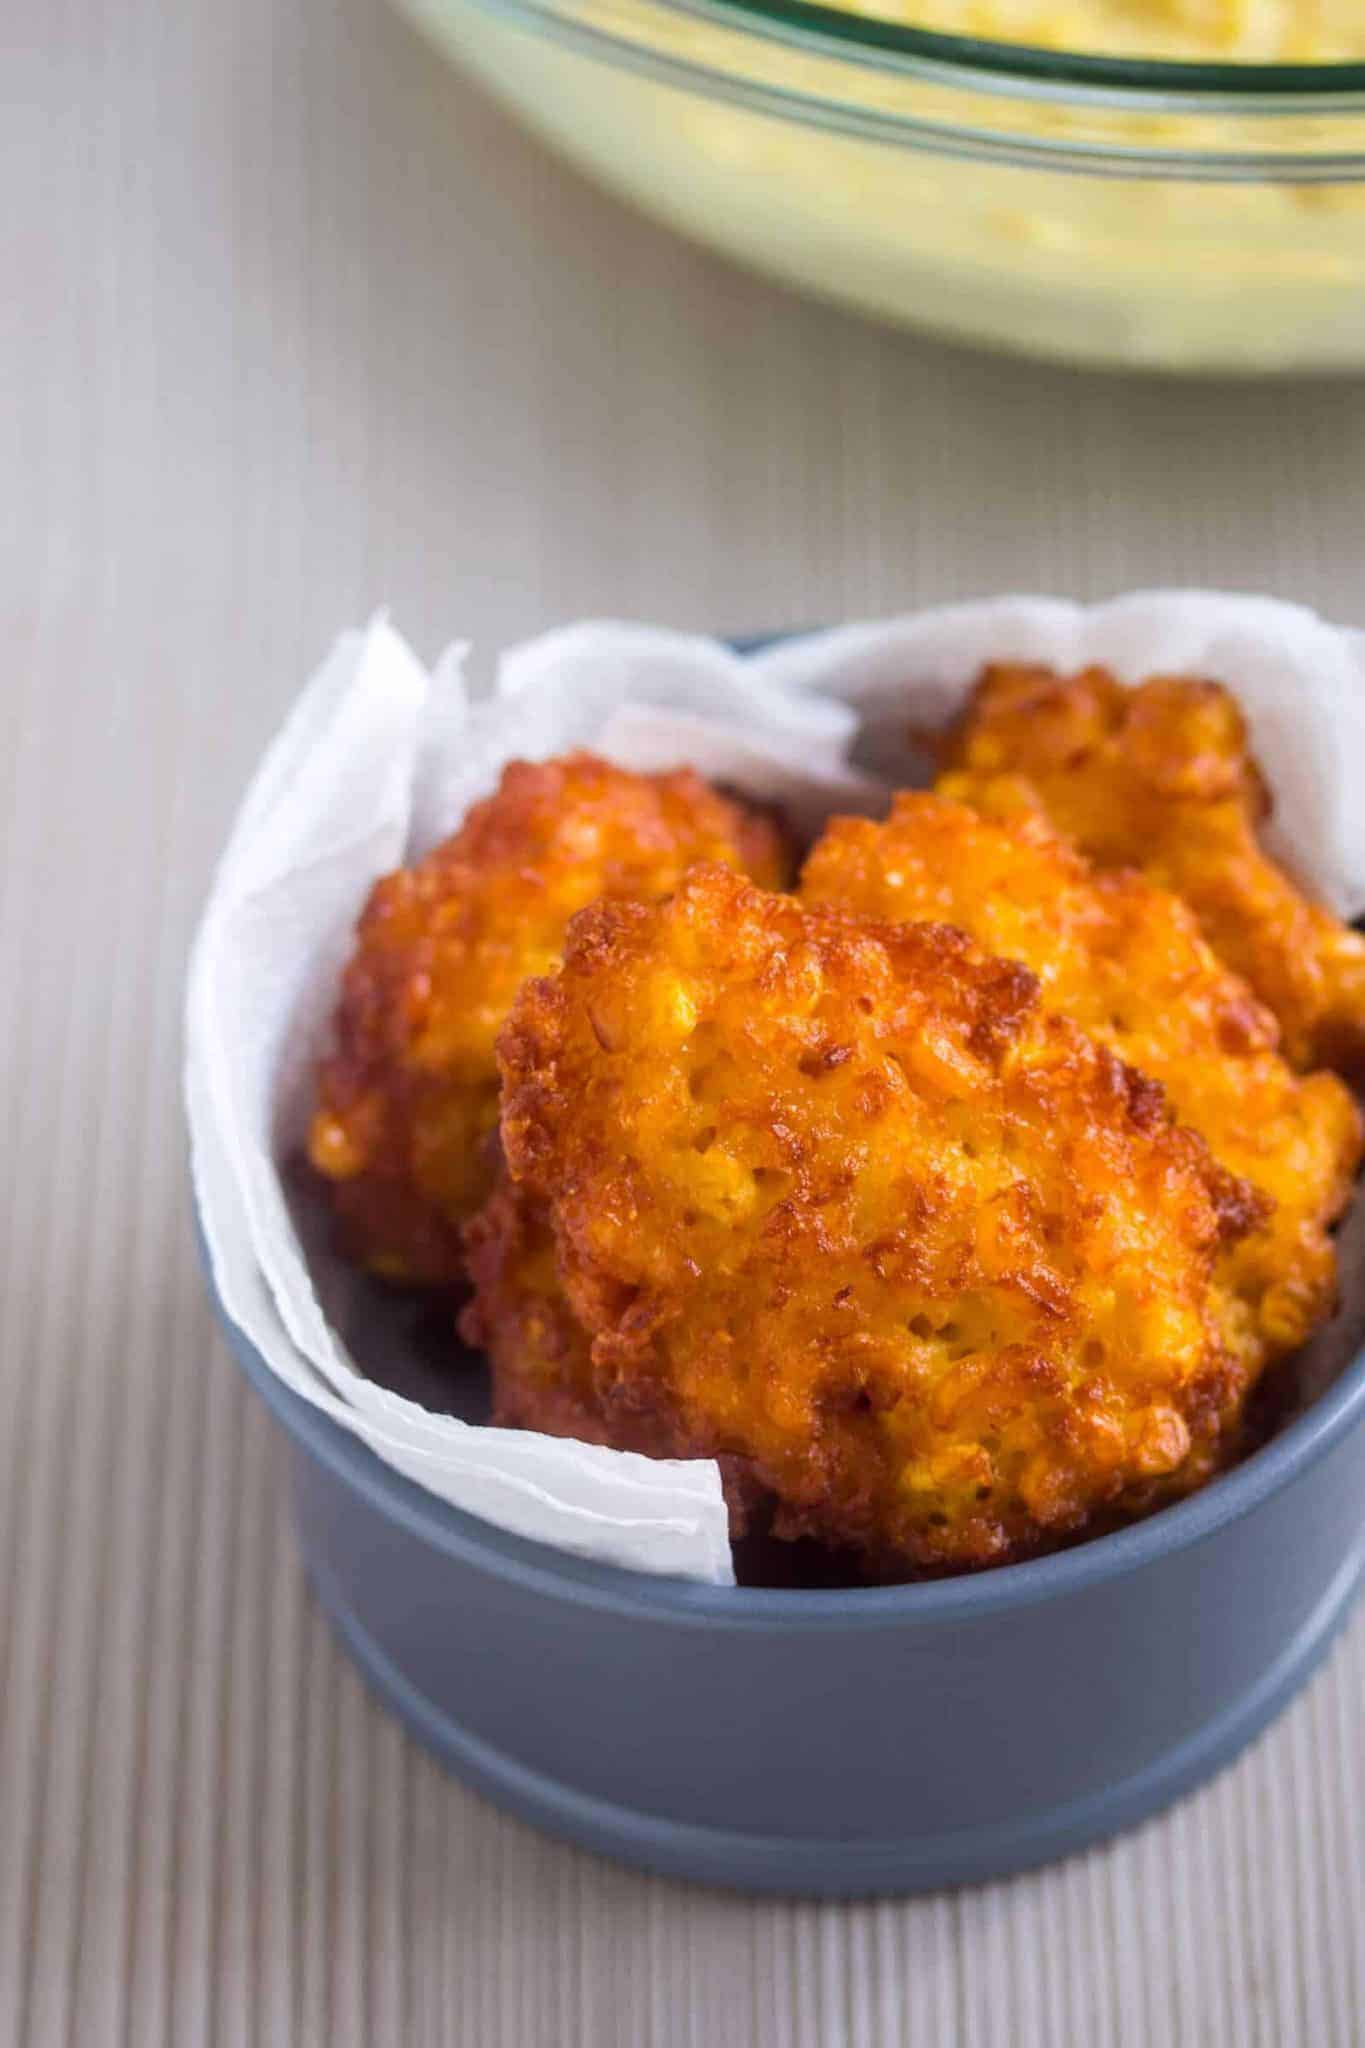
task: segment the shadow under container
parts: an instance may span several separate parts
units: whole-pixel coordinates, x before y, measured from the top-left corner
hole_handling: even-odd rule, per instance
[[[378,1694],[463,1780],[524,1819],[592,1849],[671,1876],[784,1895],[901,1893],[1000,1876],[1103,1838],[1151,1813],[1223,1765],[1268,1722],[1323,1656],[1365,1568],[1365,1358],[1357,1357],[1311,1407],[1251,1459],[1185,1503],[1062,1555],[962,1579],[889,1588],[815,1591],[706,1587],[595,1564],[504,1533],[425,1494],[282,1384],[235,1325],[225,1324],[234,1353],[290,1446],[296,1521],[309,1576],[338,1634]]]
[[[864,15],[780,0],[403,0],[404,11],[545,140],[617,193],[664,221],[770,275],[883,317],[968,342],[1078,363],[1181,371],[1252,373],[1365,369],[1365,66],[1194,65],[1073,56],[914,31]]]

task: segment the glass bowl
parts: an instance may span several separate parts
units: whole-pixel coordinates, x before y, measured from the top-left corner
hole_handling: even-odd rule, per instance
[[[780,279],[883,317],[968,342],[1076,363],[1194,372],[1275,373],[1365,368],[1365,65],[1285,66],[1143,62],[1056,53],[940,35],[793,0],[398,0],[408,14],[543,138],[614,191],[686,233]]]

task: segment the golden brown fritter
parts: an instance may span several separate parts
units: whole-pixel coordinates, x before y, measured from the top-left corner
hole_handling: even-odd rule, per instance
[[[548,1206],[502,1168],[486,1206],[467,1226],[465,1238],[469,1274],[475,1293],[460,1315],[461,1333],[468,1344],[489,1351],[493,1422],[659,1456],[690,1455],[677,1417],[663,1413],[653,1398],[635,1412],[626,1398],[614,1403],[609,1416],[597,1397],[589,1339],[572,1312],[561,1284]]]
[[[1045,1001],[1165,1088],[1177,1115],[1203,1135],[1218,1161],[1274,1201],[1265,1223],[1225,1253],[1216,1272],[1217,1317],[1248,1389],[1268,1362],[1298,1347],[1331,1312],[1336,1298],[1336,1260],[1329,1229],[1345,1205],[1361,1152],[1361,1117],[1346,1086],[1332,1073],[1297,1076],[1278,1054],[1275,1020],[1210,950],[1185,902],[1131,870],[1095,871],[1035,810],[998,823],[939,795],[901,795],[886,822],[834,819],[807,860],[802,897],[888,920],[941,920],[963,927],[989,952],[1021,961],[1039,977]]]
[[[475,1291],[459,1316],[464,1342],[486,1352],[490,1371],[493,1423],[664,1458],[709,1456],[715,1451],[714,1434],[704,1419],[691,1426],[677,1404],[665,1399],[657,1380],[618,1378],[604,1400],[594,1371],[591,1340],[574,1315],[560,1282],[553,1229],[547,1203],[509,1177],[504,1163],[486,1207],[466,1227],[467,1268]],[[748,1534],[752,1510],[767,1502],[747,1460],[719,1453],[732,1537]]]
[[[1280,1022],[1285,1056],[1298,1068],[1328,1065],[1353,1074],[1365,1068],[1365,940],[1305,896],[1259,846],[1256,831],[1270,810],[1266,787],[1249,750],[1244,722],[1231,694],[1215,682],[1159,676],[1131,689],[1098,667],[1066,679],[1045,668],[1001,665],[986,668],[963,720],[947,741],[942,793],[975,802],[982,785],[1005,775],[1021,777],[1030,787],[1013,791],[1017,803],[1039,802],[1057,827],[1102,866],[1136,866],[1190,903],[1214,952],[1247,982]],[[996,789],[994,805],[1009,801],[1009,784]]]
[[[473,1231],[478,1305],[470,1326],[513,1377],[513,1401],[535,1410],[534,1375],[516,1364],[531,1337],[542,1379],[597,1416],[607,1441],[628,1444],[655,1429],[661,1448],[727,1457],[779,1503],[777,1533],[855,1547],[876,1571],[998,1563],[1195,1484],[1208,1471],[1237,1376],[1211,1315],[1210,1278],[1217,1252],[1258,1220],[1258,1199],[1171,1117],[1161,1089],[1039,1002],[1035,977],[942,925],[886,925],[767,894],[719,867],[699,867],[666,904],[600,903],[573,922],[560,974],[525,985],[501,1040],[503,1146],[518,1198],[497,1200]],[[584,1342],[544,1312],[557,1284]]]
[[[336,1011],[334,1049],[321,1065],[309,1150],[313,1165],[332,1183],[335,1206],[349,1247],[371,1270],[409,1283],[452,1284],[463,1276],[460,1229],[490,1190],[498,1095],[494,1043],[522,980],[555,967],[570,916],[601,895],[654,897],[672,890],[688,866],[702,857],[732,864],[777,887],[784,880],[785,854],[777,828],[761,815],[721,796],[690,771],[640,776],[580,752],[544,764],[511,763],[494,795],[472,809],[459,831],[416,865],[377,882],[364,909]]]

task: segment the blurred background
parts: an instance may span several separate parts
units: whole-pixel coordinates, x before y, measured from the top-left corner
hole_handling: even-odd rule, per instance
[[[364,1696],[306,1600],[264,1427],[212,1335],[190,1241],[177,1085],[183,954],[215,855],[253,759],[336,631],[383,603],[424,656],[459,634],[482,652],[567,618],[603,613],[731,632],[819,622],[1010,589],[1091,596],[1161,582],[1273,591],[1346,619],[1361,617],[1365,391],[1359,382],[1179,382],[1036,367],[886,330],[758,281],[622,209],[528,139],[377,0],[14,0],[0,142],[11,251],[0,328],[6,658],[0,676],[0,1108],[11,1164],[0,1198],[0,1904],[0,2041],[448,2043],[464,2048],[837,2043],[1357,2043],[1365,2009],[1364,1618],[1276,1731],[1199,1798],[1118,1845],[1016,1884],[927,1901],[843,1909],[733,1901],[627,1875],[528,1834],[446,1780]]]

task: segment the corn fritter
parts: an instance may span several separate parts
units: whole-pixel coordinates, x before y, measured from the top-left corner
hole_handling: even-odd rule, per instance
[[[940,920],[963,927],[990,953],[1019,960],[1038,976],[1045,1002],[1164,1087],[1178,1116],[1202,1135],[1221,1164],[1256,1187],[1273,1205],[1266,1219],[1220,1259],[1215,1285],[1220,1326],[1248,1390],[1268,1364],[1304,1343],[1336,1304],[1336,1259],[1330,1228],[1344,1208],[1362,1151],[1361,1114],[1345,1085],[1333,1074],[1296,1075],[1279,1055],[1275,1021],[1209,948],[1186,904],[1131,870],[1097,872],[1041,816],[1008,798],[1004,823],[940,795],[904,794],[885,821],[834,819],[808,858],[801,884],[802,898],[893,921]],[[993,786],[976,785],[979,801]]]
[[[664,904],[598,903],[573,922],[560,972],[524,986],[500,1042],[503,1146],[512,1180],[470,1232],[478,1291],[471,1320],[528,1424],[582,1433],[584,1411],[610,1442],[721,1456],[733,1481],[777,1501],[776,1533],[853,1547],[875,1574],[982,1566],[1021,1556],[1191,1488],[1215,1465],[1241,1375],[1219,1332],[1211,1281],[1219,1254],[1260,1222],[1266,1204],[1172,1117],[1161,1088],[1041,1003],[1035,976],[939,924],[888,925],[766,893],[719,866],[704,865]],[[565,1400],[536,1405],[536,1381]]]
[[[463,1277],[462,1227],[492,1187],[498,1102],[495,1040],[522,982],[556,966],[569,918],[597,897],[665,895],[698,858],[731,863],[776,887],[786,879],[786,853],[780,834],[769,818],[714,791],[693,772],[637,775],[585,752],[544,763],[512,762],[494,794],[472,808],[460,829],[416,865],[380,879],[364,908],[335,1016],[333,1050],[321,1065],[308,1153],[328,1182],[344,1238],[355,1257],[382,1276],[406,1283],[456,1285]]]
[[[1365,1069],[1365,940],[1303,894],[1258,844],[1257,831],[1271,808],[1265,783],[1250,753],[1244,720],[1232,695],[1217,682],[1158,676],[1129,689],[1103,668],[1091,668],[1068,678],[1038,667],[998,665],[985,669],[966,713],[945,743],[942,793],[973,802],[981,786],[1012,775],[1022,805],[1039,804],[1059,830],[1100,866],[1136,867],[1189,902],[1213,951],[1246,982],[1280,1022],[1285,1056],[1298,1068],[1329,1066],[1354,1075]]]

